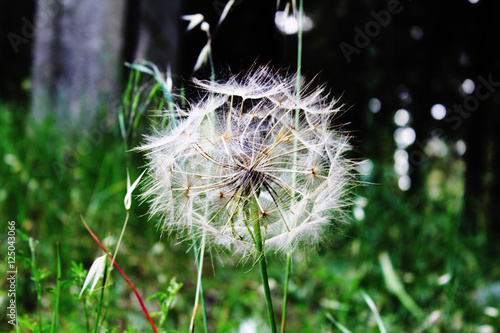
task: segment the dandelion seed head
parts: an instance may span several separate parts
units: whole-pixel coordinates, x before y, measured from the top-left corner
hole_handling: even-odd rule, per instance
[[[311,84],[301,79],[301,89],[297,90],[297,78],[293,76],[285,77],[266,67],[257,67],[244,74],[234,75],[224,82],[213,82],[194,79],[194,84],[206,94],[199,102],[193,102],[185,109],[178,108],[169,115],[169,127],[155,129],[138,150],[144,151],[148,162],[148,178],[143,196],[150,204],[152,215],[159,215],[161,230],[168,233],[174,232],[182,239],[196,238],[204,234],[208,243],[224,250],[247,256],[255,250],[254,236],[251,225],[258,220],[266,250],[280,253],[301,248],[314,248],[321,245],[331,237],[331,230],[338,227],[345,220],[343,212],[347,204],[345,197],[349,185],[353,183],[352,171],[355,165],[344,156],[350,148],[347,136],[331,125],[341,108],[336,100],[329,100],[322,87],[313,88]],[[256,214],[251,213],[250,205],[255,205]]]

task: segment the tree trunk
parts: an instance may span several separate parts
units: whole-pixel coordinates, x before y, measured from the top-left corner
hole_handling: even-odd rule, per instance
[[[124,15],[126,2],[121,0],[89,0],[83,1],[37,0],[35,19],[36,32],[34,50],[32,114],[37,121],[41,121],[50,115],[54,116],[62,130],[74,130],[78,128],[87,128],[95,122],[100,111],[105,111],[108,116],[114,111],[119,91],[119,78],[123,66],[122,58]]]
[[[134,19],[138,22],[137,33],[138,37],[134,57],[135,61],[147,60],[157,65],[163,72],[169,66],[175,74],[177,71],[178,51],[179,39],[179,22],[181,14],[181,5],[180,0],[143,0],[137,5],[140,16]]]

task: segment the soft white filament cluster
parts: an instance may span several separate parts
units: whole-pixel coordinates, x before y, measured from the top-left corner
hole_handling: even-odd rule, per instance
[[[352,164],[343,155],[350,148],[346,137],[333,128],[332,121],[339,111],[336,101],[330,101],[324,96],[322,88],[312,89],[307,86],[299,92],[296,88],[296,77],[283,77],[266,67],[258,67],[243,75],[237,75],[222,83],[194,80],[195,84],[204,92],[204,98],[185,109],[178,108],[170,117],[168,129],[156,129],[156,134],[147,137],[147,142],[137,149],[147,152],[149,180],[144,195],[150,200],[151,213],[160,215],[162,231],[177,232],[182,239],[198,237],[204,233],[209,243],[237,253],[248,254],[255,250],[254,223],[258,218],[266,251],[284,252],[298,248],[313,248],[322,243],[343,220],[344,192],[349,183]]]

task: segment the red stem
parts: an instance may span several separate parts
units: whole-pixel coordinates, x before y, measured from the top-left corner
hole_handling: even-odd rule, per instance
[[[144,313],[153,329],[155,333],[159,333],[141,297],[131,281],[117,263],[115,260],[113,263],[114,265],[122,275],[130,286],[134,292],[137,298]],[[103,251],[107,254],[110,259],[113,260],[110,254],[108,254],[106,249],[105,248],[94,233],[91,230],[84,220],[83,222],[88,231],[92,237]]]

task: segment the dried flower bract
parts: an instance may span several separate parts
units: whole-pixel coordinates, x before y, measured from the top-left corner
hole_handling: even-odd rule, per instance
[[[339,114],[339,106],[323,95],[323,88],[314,89],[302,82],[305,88],[299,92],[296,88],[296,77],[283,77],[266,66],[253,69],[244,75],[235,75],[224,83],[194,80],[195,85],[205,93],[203,98],[186,109],[179,108],[169,115],[169,129],[157,129],[138,150],[144,150],[149,161],[148,170],[149,178],[144,195],[149,199],[152,213],[161,216],[161,230],[168,232],[177,232],[183,239],[197,237],[204,233],[209,243],[237,253],[248,254],[254,252],[256,237],[251,226],[258,220],[266,251],[284,252],[298,248],[314,248],[331,237],[332,230],[344,221],[343,214],[345,191],[351,180],[352,163],[343,156],[349,148],[347,137],[333,127],[332,120]]]

